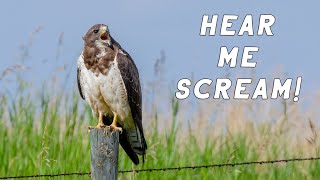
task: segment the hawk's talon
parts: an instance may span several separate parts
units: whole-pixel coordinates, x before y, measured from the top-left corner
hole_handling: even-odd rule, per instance
[[[104,125],[100,125],[99,128],[106,128],[108,126]]]
[[[122,129],[121,127],[118,127],[112,124],[108,127],[113,131],[116,130],[120,132],[120,134],[121,134],[123,130]]]
[[[108,127],[107,126],[103,124],[101,124],[99,123],[98,125],[94,126],[89,126],[88,129],[100,129]]]

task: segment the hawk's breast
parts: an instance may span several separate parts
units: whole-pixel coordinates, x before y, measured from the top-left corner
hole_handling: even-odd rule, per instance
[[[127,95],[126,89],[119,70],[116,61],[113,61],[110,65],[110,67],[106,75],[102,74],[98,75],[98,79],[100,86],[100,90],[107,104],[110,106],[111,110],[119,115],[121,119],[125,119],[129,117],[129,115],[131,119],[131,113]]]
[[[78,64],[80,71],[80,84],[84,94],[85,99],[96,113],[101,112],[109,114],[112,113],[117,113],[119,116],[119,122],[122,126],[130,128],[134,126],[134,121],[133,123],[130,107],[124,82],[123,82],[120,71],[117,64],[116,60],[110,62],[109,67],[106,73],[101,73],[97,74],[87,69],[84,63],[82,54],[79,59]]]

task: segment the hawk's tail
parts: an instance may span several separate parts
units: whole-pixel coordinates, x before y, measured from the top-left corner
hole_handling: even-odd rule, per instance
[[[144,163],[145,157],[147,146],[144,136],[143,132],[140,132],[138,128],[135,129],[137,130],[129,131],[128,133],[129,137],[128,135],[129,142],[130,142],[133,149],[136,154],[141,155],[143,159],[143,163]]]
[[[119,138],[120,138],[119,140],[122,147],[125,151],[126,153],[135,165],[138,165],[139,163],[139,159],[135,151],[132,147],[129,141],[128,142],[127,133],[124,129],[123,131],[120,135]]]

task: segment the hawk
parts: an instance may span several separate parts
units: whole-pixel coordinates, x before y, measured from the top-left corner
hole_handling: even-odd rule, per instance
[[[78,87],[81,97],[88,103],[91,108],[93,113],[99,120],[98,124],[96,128],[108,128],[120,130],[120,135],[119,140],[122,147],[133,162],[137,165],[139,161],[138,155],[142,155],[144,161],[147,146],[144,135],[142,123],[142,100],[141,89],[138,70],[132,58],[111,36],[107,25],[101,24],[97,24],[90,28],[83,38],[84,42],[84,47],[77,63],[77,79]]]

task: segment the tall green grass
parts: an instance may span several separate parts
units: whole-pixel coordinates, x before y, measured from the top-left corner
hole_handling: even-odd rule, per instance
[[[306,109],[295,103],[284,101],[229,101],[217,100],[195,101],[190,100],[178,101],[173,97],[173,91],[166,91],[168,86],[161,74],[162,64],[165,60],[165,54],[161,51],[161,57],[155,62],[155,74],[157,78],[148,85],[143,86],[144,98],[143,119],[146,139],[148,144],[147,157],[144,165],[134,166],[134,169],[173,167],[252,161],[269,160],[299,157],[319,157],[319,128],[316,121],[320,98],[319,94],[311,98],[312,108]],[[8,176],[42,174],[51,174],[71,172],[90,172],[90,150],[88,126],[97,124],[97,120],[92,115],[91,110],[84,101],[80,100],[76,87],[65,88],[65,82],[59,89],[50,81],[44,84],[42,88],[35,88],[24,81],[22,73],[16,77],[17,90],[12,92],[9,86],[5,86],[4,78],[9,72],[16,71],[24,66],[13,66],[4,71],[0,77],[0,176]],[[320,175],[320,161],[297,162],[261,165],[255,165],[213,168],[193,169],[174,171],[146,172],[119,174],[119,179],[318,179]],[[132,163],[123,150],[119,152],[119,170],[132,170]],[[67,176],[54,179],[89,179],[89,176]],[[76,72],[69,70],[62,82],[76,81],[69,78],[70,72]]]
[[[146,111],[147,116],[152,118],[146,120],[146,136],[149,148],[147,152],[147,159],[144,165],[134,166],[135,169],[155,168],[185,166],[265,160],[310,156],[319,156],[317,140],[317,127],[309,121],[309,131],[313,133],[309,139],[302,141],[290,138],[280,130],[276,122],[253,123],[241,118],[243,111],[241,107],[230,111],[225,120],[227,126],[223,127],[217,123],[211,123],[203,119],[191,119],[188,125],[184,124],[181,114],[185,114],[181,102],[171,98],[168,114],[166,118],[155,112],[151,114]],[[1,98],[0,111],[0,135],[1,139],[0,150],[0,176],[7,176],[41,174],[51,174],[69,172],[90,172],[89,135],[86,128],[89,124],[93,125],[97,123],[90,110],[87,106],[83,107],[84,102],[80,101],[76,91],[68,95],[51,95],[44,88],[40,96],[40,102],[30,93],[19,93],[11,102],[4,94]],[[295,163],[228,167],[173,171],[149,172],[119,174],[119,179],[258,179],[285,179],[289,178],[300,179],[320,177],[320,164],[317,160],[313,162],[299,162]],[[132,170],[132,164],[130,160],[122,150],[120,150],[119,163],[119,170]],[[89,176],[74,177],[60,177],[56,179],[89,179]],[[241,123],[241,126],[234,123]],[[292,143],[294,140],[297,144]]]

